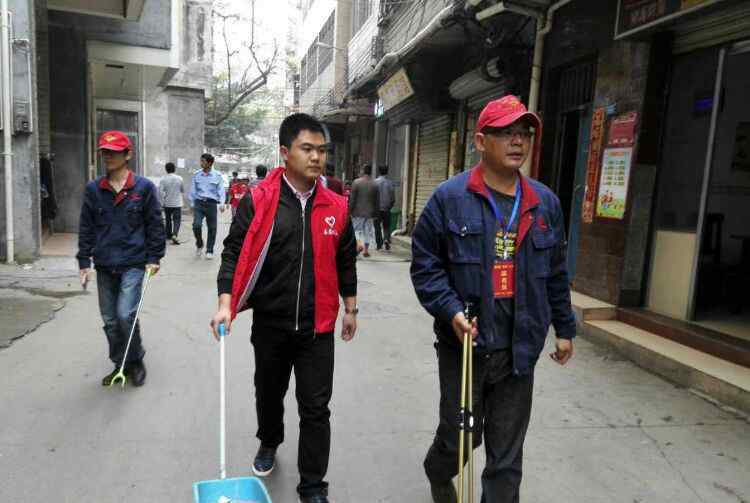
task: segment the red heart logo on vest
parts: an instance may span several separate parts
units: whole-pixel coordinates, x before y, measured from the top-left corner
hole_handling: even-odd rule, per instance
[[[330,216],[325,218],[325,221],[330,228],[333,228],[336,222],[336,220],[334,216]]]

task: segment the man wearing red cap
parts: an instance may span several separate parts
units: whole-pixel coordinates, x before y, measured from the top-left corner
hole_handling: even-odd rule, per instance
[[[135,175],[127,166],[133,154],[133,147],[128,137],[120,131],[109,131],[101,135],[98,148],[107,174],[88,183],[85,190],[80,219],[78,260],[82,287],[86,288],[92,260],[97,272],[97,285],[99,306],[109,347],[109,356],[116,368],[102,380],[102,384],[108,386],[124,360],[128,381],[139,387],[145,382],[146,370],[143,360],[145,352],[141,343],[140,326],[136,327],[128,354],[124,354],[136,312],[145,271],[158,272],[160,260],[165,254],[165,235],[157,189],[148,179]]]
[[[440,423],[424,463],[434,502],[456,502],[457,494],[451,482],[458,470],[459,402],[461,375],[461,343],[465,334],[471,334],[475,344],[473,377],[474,449],[485,440],[486,466],[482,475],[483,503],[518,503],[523,445],[530,417],[534,367],[542,351],[550,324],[554,326],[557,339],[551,358],[562,366],[572,357],[576,323],[571,307],[565,252],[564,220],[558,198],[546,186],[519,173],[529,155],[538,156],[542,122],[513,95],[489,103],[479,115],[474,141],[482,161],[475,167],[441,184],[428,202],[413,232],[411,277],[420,302],[433,317],[440,379]],[[468,320],[464,313],[466,303],[474,304],[474,319]]]

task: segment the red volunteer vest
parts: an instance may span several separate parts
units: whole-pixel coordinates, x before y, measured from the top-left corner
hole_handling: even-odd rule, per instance
[[[315,317],[314,324],[316,334],[334,331],[339,309],[339,288],[336,258],[340,240],[345,229],[348,217],[347,199],[318,184],[312,203],[311,225],[314,272]],[[233,279],[231,308],[233,320],[239,312],[248,308],[248,302],[256,283],[269,248],[275,217],[278,207],[283,176],[285,169],[281,167],[272,171],[266,179],[251,190],[255,213],[244,240]]]

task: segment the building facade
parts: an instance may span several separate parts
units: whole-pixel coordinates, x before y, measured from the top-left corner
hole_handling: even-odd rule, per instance
[[[10,0],[15,63],[27,49],[29,79],[14,85],[14,97],[20,97],[18,89],[28,89],[30,129],[15,134],[12,172],[14,206],[12,228],[14,239],[13,260],[30,260],[39,254],[46,234],[53,232],[77,232],[81,198],[86,182],[103,172],[96,154],[96,140],[101,131],[118,128],[129,135],[136,149],[131,167],[139,175],[161,177],[165,162],[173,161],[186,181],[198,166],[198,159],[203,149],[204,101],[211,88],[212,62],[212,0],[142,0],[138,1]],[[7,258],[8,226],[4,224],[0,252]]]

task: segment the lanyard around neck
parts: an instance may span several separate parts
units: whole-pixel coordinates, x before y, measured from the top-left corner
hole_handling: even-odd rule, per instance
[[[504,233],[510,231],[517,216],[520,205],[521,197],[522,192],[520,182],[517,184],[514,203],[512,211],[507,223],[507,226],[503,226],[502,214],[492,194],[489,194],[488,200],[495,216],[501,227]]]

